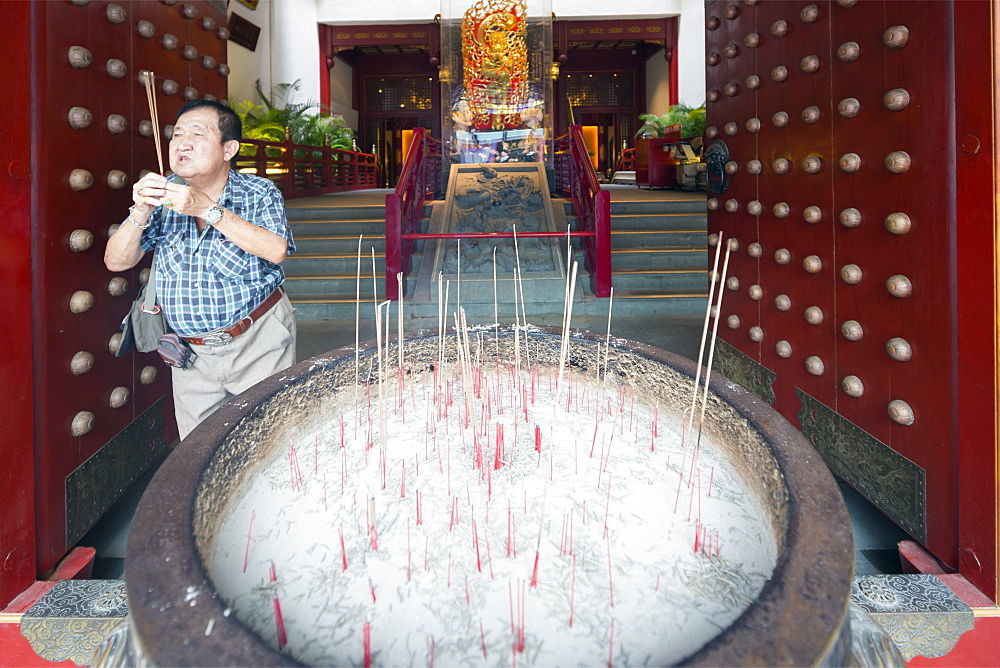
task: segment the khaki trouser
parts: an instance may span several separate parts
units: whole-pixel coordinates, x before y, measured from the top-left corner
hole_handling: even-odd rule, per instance
[[[216,347],[191,345],[198,357],[189,369],[171,368],[175,412],[180,438],[184,438],[200,423],[227,401],[269,376],[291,366],[295,360],[296,327],[293,308],[286,294],[279,302],[245,332],[224,346]]]

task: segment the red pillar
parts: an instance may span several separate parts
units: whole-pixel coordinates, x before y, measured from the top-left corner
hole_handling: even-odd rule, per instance
[[[31,196],[32,176],[30,141],[31,133],[26,125],[31,107],[31,75],[35,70],[31,62],[31,16],[34,3],[15,2],[5,7],[5,20],[0,23],[0,40],[9,47],[7,100],[0,107],[0,127],[15,128],[0,144],[0,217],[4,222],[0,237],[0,281],[4,286],[4,298],[0,302],[0,346],[4,351],[4,363],[0,365],[0,384],[4,393],[4,401],[0,402],[0,422],[4,429],[3,444],[0,448],[0,489],[4,490],[4,510],[0,514],[0,609],[34,582],[36,573],[35,515],[32,350]]]
[[[329,38],[329,27],[325,25],[318,25],[319,48],[320,70],[320,103],[322,107],[329,108],[331,102],[330,79],[330,71],[334,66],[335,63]]]
[[[669,62],[669,105],[675,105],[679,103],[678,61],[677,54],[678,26],[679,18],[675,16],[666,18],[666,37],[664,49],[664,58]]]

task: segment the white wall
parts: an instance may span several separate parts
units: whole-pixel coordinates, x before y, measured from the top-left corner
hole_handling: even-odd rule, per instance
[[[641,113],[651,113],[657,115],[665,114],[670,105],[669,94],[669,64],[664,57],[662,49],[646,61],[646,94],[647,104]]]
[[[274,83],[289,83],[301,78],[302,83],[299,101],[311,100],[320,102],[320,81],[321,71],[317,4],[315,0],[270,0],[271,40],[272,55],[271,76]],[[325,65],[321,73],[325,77]]]
[[[353,67],[337,58],[334,66],[330,71],[330,112],[342,114],[347,125],[352,128],[357,129],[358,117],[358,112],[352,108],[353,82]]]
[[[704,0],[679,0],[680,12],[678,31],[678,95],[680,103],[696,108],[705,102],[706,81],[705,74],[705,19]]]
[[[315,10],[320,22],[332,24],[422,23],[428,22],[441,12],[441,0],[383,0],[379,2],[350,2],[343,0],[284,0],[299,4],[315,4]]]
[[[230,41],[227,46],[227,61],[231,69],[228,84],[229,97],[235,100],[256,99],[253,84],[256,79],[261,79],[265,92],[271,88],[271,54],[270,7],[272,0],[260,0],[257,10],[251,10],[246,6],[236,2],[229,3],[230,14],[237,14],[261,28],[256,50],[251,51]]]

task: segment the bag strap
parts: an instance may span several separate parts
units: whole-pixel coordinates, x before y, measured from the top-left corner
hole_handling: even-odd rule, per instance
[[[152,258],[145,296],[146,301],[144,301],[143,306],[144,313],[158,314],[162,311],[157,304],[155,258],[155,250],[153,251]],[[151,305],[147,310],[146,306],[146,302]]]

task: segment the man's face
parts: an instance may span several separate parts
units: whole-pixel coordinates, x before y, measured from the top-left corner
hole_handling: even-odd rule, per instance
[[[183,114],[176,122],[169,145],[169,162],[172,170],[187,181],[192,177],[210,178],[227,169],[231,155],[221,141],[221,135],[218,124],[218,113],[212,108],[197,108]]]

